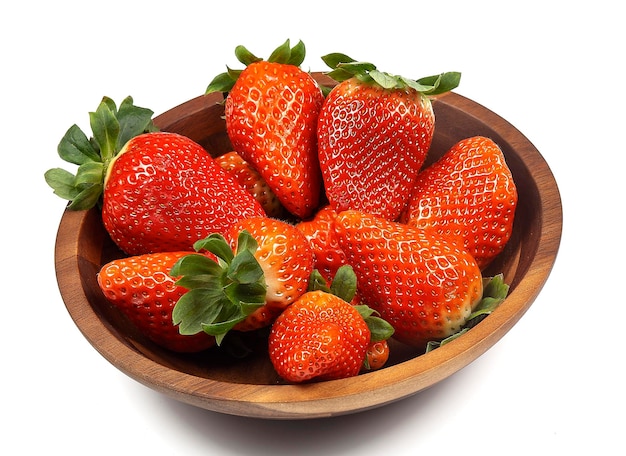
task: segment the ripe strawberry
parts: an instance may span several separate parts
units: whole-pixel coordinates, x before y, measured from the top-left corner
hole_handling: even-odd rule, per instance
[[[326,194],[332,206],[338,211],[350,209],[363,211],[391,220],[396,220],[407,203],[413,183],[425,159],[431,144],[434,130],[435,120],[429,96],[439,94],[451,90],[457,86],[460,78],[460,73],[447,73],[414,81],[378,71],[374,65],[367,63],[358,63],[343,54],[330,54],[322,58],[330,67],[336,69],[328,74],[339,82],[328,95],[320,112],[318,124],[318,138],[319,158]]]
[[[177,260],[190,252],[173,252],[140,255],[111,261],[102,267],[97,276],[97,282],[107,300],[116,307],[136,326],[139,331],[158,345],[176,352],[199,352],[215,345],[215,339],[207,334],[201,333],[194,335],[180,335],[178,327],[172,323],[172,310],[179,299],[188,290],[175,284],[175,279],[168,273]]]
[[[370,340],[370,330],[357,309],[342,299],[332,294],[318,290],[306,293],[284,311],[272,325],[268,345],[270,359],[276,371],[281,377],[290,382],[298,383],[313,380],[325,380],[345,378],[357,375],[361,369]]]
[[[199,251],[207,250],[217,256],[218,262],[195,255],[183,258],[174,267],[172,274],[182,276],[178,283],[192,290],[179,301],[174,311],[174,322],[180,324],[183,334],[194,334],[203,330],[215,336],[219,344],[226,333],[232,329],[247,331],[270,325],[281,312],[301,295],[306,292],[313,267],[313,255],[306,239],[293,225],[267,217],[256,217],[239,221],[232,225],[225,236],[213,235],[196,243],[195,247]]]
[[[339,244],[357,275],[359,295],[364,303],[380,313],[381,318],[390,323],[395,329],[394,337],[402,342],[418,347],[424,347],[429,340],[442,339],[460,330],[473,309],[480,300],[482,292],[482,279],[480,270],[472,256],[455,242],[431,230],[423,230],[357,211],[345,211],[339,213],[334,225]]]
[[[380,341],[371,341],[366,351],[366,357],[363,369],[365,371],[372,371],[381,369],[388,361],[390,354],[390,349],[387,340]]]
[[[206,150],[190,139],[174,133],[155,132],[150,119],[151,111],[132,106],[132,101],[124,100],[118,112],[111,100],[105,99],[91,118],[94,137],[90,140],[76,127],[71,127],[59,146],[59,152],[65,160],[80,165],[75,176],[66,171],[55,169],[46,172],[46,179],[58,195],[72,201],[67,208],[79,210],[101,205],[104,226],[115,243],[129,256],[162,251],[191,250],[195,241],[215,232],[224,232],[231,223],[241,218],[266,215],[259,203],[216,163]]]
[[[270,188],[265,180],[251,164],[246,161],[235,151],[231,151],[215,158],[215,161],[225,170],[234,175],[235,179],[261,204],[267,216],[276,218],[280,218],[283,214],[284,210],[279,200]]]
[[[305,49],[302,41],[291,49],[288,40],[266,60],[259,59],[242,46],[236,47],[236,54],[240,62],[247,66],[243,71],[230,71],[217,76],[208,86],[207,93],[217,91],[228,92],[225,104],[225,116],[227,132],[234,149],[260,173],[286,209],[297,217],[306,218],[318,207],[321,189],[321,176],[318,163],[316,129],[318,115],[324,98],[321,89],[311,75],[299,68],[305,56]]]
[[[488,138],[477,136],[462,140],[455,145],[435,163],[419,174],[404,219],[410,225],[422,228],[433,228],[443,234],[460,238],[465,247],[474,257],[482,270],[503,250],[511,235],[518,196],[516,187],[502,151],[494,141]]]
[[[313,252],[315,263],[315,267],[326,281],[331,282],[339,267],[346,264],[345,254],[341,250],[335,237],[333,226],[333,222],[337,215],[337,213],[330,205],[326,205],[319,210],[312,219],[306,221],[302,221],[296,224],[296,228],[302,232],[308,240]]]

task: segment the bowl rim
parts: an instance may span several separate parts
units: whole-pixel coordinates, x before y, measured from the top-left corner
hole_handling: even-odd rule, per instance
[[[352,378],[300,385],[264,385],[224,382],[197,376],[172,369],[153,360],[121,341],[111,328],[96,314],[89,301],[78,272],[79,262],[93,259],[76,257],[78,238],[73,245],[59,243],[59,239],[68,239],[69,231],[86,222],[87,211],[64,211],[59,226],[55,251],[55,264],[59,288],[68,312],[83,335],[101,355],[125,374],[139,382],[176,400],[221,413],[260,418],[281,419],[298,419],[334,416],[373,408],[410,396],[439,382],[473,361],[484,353],[509,331],[533,303],[548,278],[557,256],[562,230],[562,208],[560,194],[552,172],[542,155],[524,135],[501,117],[483,106],[454,92],[436,98],[436,102],[461,110],[483,124],[495,125],[494,130],[507,142],[515,145],[516,154],[526,157],[533,156],[533,166],[527,170],[538,187],[539,195],[553,195],[549,200],[544,197],[540,199],[542,219],[538,248],[525,275],[503,303],[486,319],[459,338],[430,352],[377,371],[361,374],[356,382]],[[177,109],[184,107],[189,111],[198,110],[219,98],[203,96],[188,101],[155,118],[155,122],[175,115]]]

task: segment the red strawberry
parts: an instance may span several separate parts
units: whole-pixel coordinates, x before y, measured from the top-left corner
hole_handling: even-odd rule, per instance
[[[169,275],[169,271],[177,260],[190,252],[172,252],[140,255],[111,261],[102,267],[97,277],[97,282],[107,300],[116,307],[137,327],[139,331],[158,345],[176,352],[198,352],[215,345],[215,339],[207,334],[201,333],[194,335],[180,335],[178,327],[172,323],[172,310],[180,297],[186,293],[186,289],[176,285],[174,278]]]
[[[315,263],[315,267],[320,273],[326,281],[331,282],[339,267],[346,264],[345,254],[341,250],[335,237],[333,226],[333,222],[337,215],[337,213],[329,204],[320,209],[311,220],[303,221],[296,224],[296,228],[302,232],[308,240],[313,252]]]
[[[320,203],[321,179],[317,155],[316,128],[318,116],[324,97],[319,86],[310,74],[300,69],[305,53],[304,45],[300,42],[294,48],[290,48],[288,40],[266,60],[259,59],[240,45],[236,50],[236,55],[246,68],[239,72],[231,71],[217,76],[207,89],[207,93],[218,91],[229,92],[225,102],[225,114],[227,133],[235,150],[259,172],[287,210],[301,219],[310,216]]]
[[[82,211],[101,203],[103,223],[110,236],[125,253],[132,255],[162,251],[191,250],[195,241],[215,232],[224,232],[232,222],[245,217],[265,215],[259,203],[216,163],[206,150],[190,139],[174,133],[155,132],[150,119],[151,111],[132,106],[132,102],[125,100],[118,112],[111,100],[105,99],[96,112],[91,114],[94,137],[90,140],[76,126],[70,129],[59,145],[59,153],[66,160],[80,165],[75,176],[66,171],[56,169],[46,172],[46,179],[58,195],[72,201],[68,208]]]
[[[305,382],[313,379],[326,380],[350,377],[358,374],[362,366],[370,339],[370,330],[357,309],[340,298],[324,291],[317,290],[306,293],[284,311],[272,325],[268,346],[270,359],[278,374],[289,382]]]
[[[306,239],[293,225],[267,217],[257,217],[239,221],[232,225],[225,237],[218,235],[213,235],[196,243],[196,249],[209,251],[218,257],[218,262],[195,255],[183,258],[175,266],[171,273],[181,277],[179,284],[191,289],[178,303],[174,312],[174,323],[180,323],[182,333],[189,334],[204,331],[217,337],[218,344],[230,329],[250,330],[269,325],[281,312],[301,295],[306,292],[313,267],[313,255]]]
[[[363,370],[366,371],[372,371],[381,369],[388,361],[390,354],[390,349],[387,340],[380,341],[371,341],[366,351],[366,357]]]
[[[206,150],[188,138],[174,133],[155,132],[137,136],[131,139],[116,157],[109,167],[105,181],[102,215],[105,227],[115,242],[128,254],[159,251],[192,250],[194,242],[212,233],[224,233],[232,222],[243,218],[264,215],[264,211],[256,200],[216,163]]]
[[[341,54],[331,54],[322,58],[330,67],[337,69],[328,74],[340,82],[327,96],[319,116],[318,127],[319,158],[326,194],[332,206],[338,211],[350,209],[363,211],[392,220],[396,220],[407,203],[413,183],[425,159],[433,137],[435,121],[429,96],[449,91],[458,85],[460,73],[448,73],[415,81],[378,71],[374,65],[367,63],[355,63],[353,59]]]
[[[224,169],[234,175],[235,179],[250,193],[254,196],[257,201],[261,204],[267,216],[276,218],[280,218],[283,214],[283,208],[279,200],[270,188],[265,180],[251,164],[246,161],[235,151],[231,151],[215,158],[216,162]]]
[[[462,140],[455,145],[435,163],[419,174],[404,219],[410,225],[422,228],[433,228],[445,235],[458,237],[467,249],[474,257],[481,268],[485,267],[503,250],[511,235],[518,196],[514,181],[501,150],[495,142],[488,138],[477,136]]]
[[[395,329],[394,338],[413,346],[424,347],[429,340],[442,339],[460,330],[482,296],[482,279],[480,270],[472,256],[455,242],[431,230],[423,230],[357,211],[345,211],[338,214],[335,227],[339,244],[357,275],[359,295],[364,303],[380,313],[381,318],[390,323]]]

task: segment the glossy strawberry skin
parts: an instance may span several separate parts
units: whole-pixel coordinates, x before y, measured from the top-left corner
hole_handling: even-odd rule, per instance
[[[215,158],[215,161],[224,169],[233,175],[238,182],[261,204],[267,216],[272,217],[279,218],[283,215],[283,208],[280,202],[265,180],[251,164],[246,161],[235,151],[230,151]]]
[[[513,177],[501,150],[493,140],[479,135],[459,141],[440,159],[419,174],[404,219],[410,225],[422,228],[432,228],[445,235],[457,237],[474,257],[482,270],[503,250],[511,236],[518,196]]]
[[[282,311],[307,291],[309,278],[313,269],[314,260],[312,251],[304,235],[291,224],[275,219],[267,217],[255,217],[238,221],[231,226],[225,236],[232,248],[236,250],[238,235],[243,230],[247,230],[258,243],[258,248],[254,254],[263,271],[267,288],[265,305],[257,310],[245,320],[236,326],[236,330],[251,330],[266,326],[272,322],[278,315]]]
[[[235,150],[259,172],[287,210],[299,218],[305,218],[311,215],[320,202],[321,178],[318,162],[316,128],[318,116],[324,97],[318,85],[310,75],[294,65],[273,62],[261,61],[249,65],[243,70],[229,93],[225,103],[225,115],[227,132]]]
[[[284,311],[276,320],[272,326],[268,344],[270,359],[278,374],[288,382],[299,383],[314,380],[327,380],[351,377],[358,374],[362,366],[370,339],[370,332],[368,326],[355,308],[337,296],[321,291],[314,291],[306,293]]]
[[[413,183],[424,162],[431,143],[434,130],[434,115],[430,101],[427,97],[413,89],[384,89],[373,84],[360,82],[354,77],[338,84],[328,95],[320,113],[318,125],[318,141],[319,157],[326,193],[331,204],[337,211],[352,209],[370,213],[391,220],[396,220],[407,203]]]
[[[174,278],[169,275],[170,269],[178,259],[190,252],[171,252],[139,255],[111,261],[103,266],[97,276],[97,282],[106,299],[123,313],[137,328],[141,333],[158,345],[172,351],[189,353],[203,351],[215,345],[215,339],[204,333],[193,335],[182,335],[172,321],[172,310],[178,300],[188,290],[176,285]]]
[[[330,283],[334,277],[339,267],[346,264],[346,259],[345,255],[339,246],[334,233],[333,223],[337,213],[332,206],[326,205],[319,210],[311,220],[303,221],[296,224],[296,228],[304,234],[308,241],[312,249],[315,261],[314,267],[317,269],[325,280]]]
[[[363,302],[380,313],[381,318],[389,322],[395,329],[394,338],[413,346],[423,348],[428,341],[442,339],[460,330],[467,318],[482,296],[482,279],[480,269],[471,255],[456,243],[431,230],[423,230],[356,211],[345,211],[338,214],[335,225],[339,243],[357,276],[359,294]]]
[[[190,139],[174,133],[156,132],[139,135],[132,138],[109,166],[104,186],[102,215],[104,226],[116,244],[129,256],[162,251],[193,250],[193,243],[211,233],[224,233],[229,225],[238,219],[265,214],[259,203],[216,163],[206,150]]]

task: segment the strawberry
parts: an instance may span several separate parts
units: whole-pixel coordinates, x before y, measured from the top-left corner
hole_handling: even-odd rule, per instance
[[[388,361],[390,354],[390,349],[387,340],[383,340],[379,341],[371,341],[366,350],[366,357],[363,369],[363,371],[372,371],[381,369]]]
[[[482,270],[501,252],[511,236],[518,196],[513,177],[506,163],[502,151],[494,141],[486,137],[476,136],[459,141],[437,161],[419,174],[406,212],[403,216],[403,220],[410,225],[422,228],[432,228],[445,235],[457,237],[474,257]]]
[[[361,369],[370,340],[370,331],[365,321],[356,308],[337,296],[320,290],[305,293],[282,313],[272,325],[268,343],[269,356],[274,368],[281,377],[290,382],[298,383],[313,380],[327,380],[351,377],[357,375]]]
[[[473,257],[457,243],[431,230],[424,230],[361,212],[352,210],[340,212],[335,221],[335,229],[340,247],[345,253],[349,264],[353,267],[357,277],[359,294],[364,304],[379,312],[380,316],[395,328],[394,337],[404,343],[424,349],[426,342],[444,338],[459,331],[481,298],[482,290],[482,279],[480,270]]]
[[[215,345],[215,339],[207,334],[201,333],[194,335],[181,335],[172,321],[172,311],[179,298],[186,293],[186,289],[176,285],[175,280],[168,272],[177,260],[190,252],[173,252],[148,254],[113,260],[102,267],[97,276],[97,282],[107,300],[121,311],[137,328],[144,335],[158,345],[176,352],[200,352]]]
[[[302,221],[296,224],[296,228],[302,232],[308,240],[313,252],[315,263],[315,267],[326,281],[330,282],[335,275],[339,267],[346,264],[345,254],[341,250],[335,237],[333,226],[333,222],[337,215],[337,213],[332,206],[326,205],[319,210],[312,219],[306,221]]]
[[[321,175],[318,163],[316,129],[318,116],[324,97],[319,86],[310,74],[300,69],[305,53],[304,43],[300,42],[291,49],[288,39],[284,44],[275,50],[267,60],[256,57],[241,45],[235,50],[238,60],[247,67],[240,71],[231,70],[216,77],[207,88],[207,93],[218,91],[228,92],[225,102],[225,116],[227,132],[234,149],[260,173],[286,209],[297,217],[306,218],[318,207],[321,190]]]
[[[151,111],[135,107],[130,98],[124,100],[118,111],[110,99],[105,98],[95,113],[91,113],[91,124],[94,136],[90,141],[78,127],[70,127],[59,146],[59,154],[67,161],[80,165],[76,175],[60,169],[49,170],[44,177],[57,194],[71,201],[67,209],[82,210],[101,205],[104,227],[118,247],[130,256],[161,251],[193,250],[193,243],[211,233],[224,232],[232,222],[245,217],[266,215],[259,203],[216,163],[206,150],[190,139],[174,133],[155,131],[151,118]]]
[[[329,54],[322,59],[333,69],[328,75],[340,82],[329,93],[319,114],[317,135],[318,139],[319,159],[326,194],[332,206],[338,211],[350,209],[363,211],[391,220],[396,220],[407,203],[413,183],[426,158],[433,137],[435,122],[430,96],[440,94],[457,87],[460,79],[460,73],[446,73],[416,81],[378,71],[374,65],[369,63],[358,63],[343,54]]]
[[[203,330],[216,337],[218,344],[231,329],[247,331],[267,326],[288,306],[306,292],[313,267],[313,255],[306,239],[294,226],[282,221],[266,217],[256,217],[238,221],[231,226],[225,236],[212,235],[196,243],[195,248],[199,251],[207,251],[218,257],[217,261],[197,255],[182,258],[173,268],[172,274],[181,277],[177,283],[191,290],[178,302],[173,314],[174,323],[179,324],[184,334],[194,334]]]
[[[231,151],[215,158],[216,162],[225,170],[234,175],[235,179],[261,204],[267,216],[276,218],[280,218],[283,214],[283,208],[279,200],[270,188],[265,180],[251,164],[247,162],[235,151]]]

